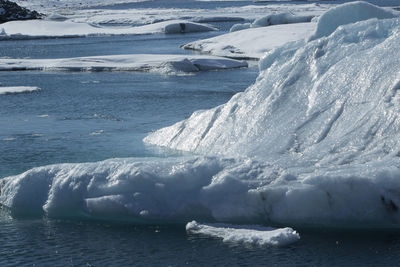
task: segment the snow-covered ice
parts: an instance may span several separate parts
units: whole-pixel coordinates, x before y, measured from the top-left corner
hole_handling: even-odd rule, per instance
[[[400,18],[382,19],[374,18],[351,24],[346,19],[332,34],[312,40],[301,40],[285,44],[270,51],[259,61],[260,73],[255,83],[244,92],[236,94],[227,103],[209,110],[197,111],[190,118],[150,134],[144,139],[146,143],[190,152],[198,155],[181,157],[116,159],[93,163],[60,164],[35,168],[19,175],[4,178],[1,186],[0,203],[15,213],[45,214],[51,217],[97,218],[111,220],[128,220],[147,223],[202,221],[288,225],[311,225],[358,228],[367,227],[398,227],[400,220],[400,133],[400,66]],[[317,28],[324,27],[324,20],[319,20]],[[344,15],[346,10],[354,7],[344,5]],[[358,8],[363,9],[363,4],[358,2]]]
[[[86,23],[79,23],[64,21],[36,20],[32,20],[30,21],[14,21],[5,23],[0,25],[0,40],[5,39],[18,39],[41,38],[70,37],[98,36],[105,35],[132,35],[147,34],[164,33],[168,34],[185,33],[208,31],[217,30],[209,25],[191,22],[183,20],[174,20],[161,22],[142,26],[132,27],[104,27],[96,26]]]
[[[142,54],[132,54],[130,55],[121,55],[99,56],[69,58],[51,59],[22,59],[0,58],[0,71],[7,71],[32,70],[44,70],[49,71],[53,70],[74,71],[153,71],[168,74],[168,73],[191,72],[247,67],[246,61],[241,61],[218,57],[197,55],[164,55]]]
[[[400,16],[400,12],[394,10],[390,8],[384,8],[378,7],[369,3],[360,1],[348,3],[332,8],[323,14],[319,19],[319,23],[315,33],[309,39],[316,39],[321,37],[330,35],[339,26],[370,19],[375,18],[379,19],[383,19],[392,18]]]
[[[296,4],[297,5],[281,3],[278,4],[270,3],[263,5],[254,5],[252,1],[248,1],[248,5],[242,6],[233,6],[210,8],[185,8],[178,5],[169,7],[166,5],[165,7],[141,8],[143,7],[130,8],[127,6],[107,8],[96,8],[96,6],[111,4],[115,5],[121,2],[135,2],[131,0],[124,0],[118,1],[110,0],[92,1],[94,0],[74,1],[60,0],[55,1],[47,0],[34,0],[30,1],[16,0],[19,4],[41,12],[47,15],[49,19],[53,14],[60,15],[72,22],[83,22],[91,24],[104,25],[140,25],[153,23],[168,20],[183,19],[196,22],[230,21],[253,20],[263,17],[272,12],[286,12],[299,14],[307,16],[311,15],[314,16],[321,14],[333,5],[321,3],[317,4],[312,3]],[[90,6],[92,8],[81,8]]]
[[[295,41],[310,37],[314,32],[316,27],[316,23],[297,23],[295,24],[291,24],[275,25],[267,27],[254,28],[237,31],[202,40],[192,42],[183,46],[186,49],[191,49],[219,56],[223,56],[233,58],[242,58],[259,59],[267,52],[288,42]]]
[[[0,88],[0,95],[5,94],[12,94],[23,93],[32,92],[40,90],[40,88],[32,86],[10,86],[6,87],[2,86]]]
[[[307,16],[301,15],[295,15],[291,13],[274,13],[257,19],[252,23],[238,24],[233,25],[230,30],[230,32],[233,32],[238,30],[242,30],[248,28],[253,28],[264,27],[272,25],[287,24],[306,22],[311,22],[311,20],[315,17],[311,15]]]
[[[201,224],[195,221],[192,221],[186,224],[186,229],[189,233],[198,234],[214,237],[222,238],[223,242],[234,243],[241,243],[264,246],[266,245],[271,246],[286,246],[299,240],[300,238],[299,234],[291,228],[274,228],[251,225],[240,225],[218,224]]]
[[[281,4],[277,5],[271,4],[266,5],[251,5],[236,7],[229,7],[209,9],[193,8],[180,8],[176,7],[172,8],[140,8],[117,10],[119,9],[84,9],[71,12],[70,10],[66,11],[60,10],[70,21],[77,22],[82,22],[101,25],[137,25],[146,24],[175,19],[183,19],[195,22],[200,22],[204,23],[219,21],[238,21],[259,19],[272,12],[287,13],[291,13],[300,14],[297,16],[319,16],[332,5],[318,4],[299,4],[295,5],[289,4]]]

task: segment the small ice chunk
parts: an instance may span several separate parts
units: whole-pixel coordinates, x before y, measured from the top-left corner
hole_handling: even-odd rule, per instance
[[[40,88],[39,87],[29,86],[13,86],[11,87],[0,87],[0,95],[5,94],[12,94],[23,93],[32,92],[40,90]]]
[[[258,245],[262,246],[266,245],[275,246],[285,246],[298,241],[300,238],[299,234],[291,228],[276,228],[264,227],[253,225],[241,225],[219,224],[200,224],[195,221],[187,223],[186,230],[190,233],[200,234],[215,237],[222,238],[224,242],[242,243]]]

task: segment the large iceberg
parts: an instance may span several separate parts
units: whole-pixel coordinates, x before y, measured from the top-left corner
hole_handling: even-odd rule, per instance
[[[399,227],[400,217],[400,58],[398,54],[400,47],[400,18],[380,19],[375,18],[351,24],[339,26],[331,35],[308,41],[302,40],[286,44],[267,53],[260,61],[260,74],[255,83],[244,92],[237,94],[227,103],[209,110],[197,111],[191,117],[172,126],[157,131],[144,138],[147,143],[207,156],[187,156],[176,158],[115,159],[97,163],[63,164],[35,168],[19,175],[3,178],[1,188],[0,203],[16,213],[46,214],[55,217],[101,218],[142,222],[185,222],[195,219],[199,221],[272,224],[279,225],[316,225],[342,227]]]

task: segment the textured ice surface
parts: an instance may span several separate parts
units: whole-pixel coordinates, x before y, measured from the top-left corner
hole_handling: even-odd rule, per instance
[[[95,163],[54,165],[36,168],[19,175],[5,178],[1,186],[0,203],[17,213],[45,214],[55,217],[105,218],[109,220],[131,220],[139,222],[186,222],[191,220],[245,223],[270,223],[289,225],[316,225],[359,228],[364,227],[398,227],[400,220],[400,143],[400,95],[400,60],[398,53],[400,46],[400,18],[384,19],[372,19],[338,27],[331,35],[308,42],[304,40],[287,44],[269,52],[260,60],[260,74],[255,83],[244,92],[236,95],[227,103],[209,110],[195,112],[191,117],[174,125],[155,132],[145,138],[147,143],[208,155],[176,158],[118,159]]]
[[[105,27],[95,26],[85,23],[79,23],[64,21],[35,20],[33,21],[14,21],[5,23],[0,25],[0,39],[20,39],[39,38],[72,37],[97,36],[102,35],[129,35],[163,33],[170,34],[209,31],[217,30],[216,29],[205,24],[201,24],[182,20],[174,20],[161,22],[142,26],[132,27]]]
[[[11,87],[0,87],[0,95],[5,94],[13,94],[31,92],[40,90],[40,88],[31,86],[13,86]]]
[[[228,103],[209,110],[196,112],[188,119],[149,135],[145,140],[150,143],[192,152],[278,158],[288,155],[295,157],[332,163],[343,163],[359,159],[364,161],[396,153],[394,144],[398,143],[397,92],[399,85],[399,59],[397,55],[399,36],[399,19],[377,20],[376,19],[341,27],[330,36],[310,42],[301,41],[280,47],[267,54],[260,62],[260,74],[255,84],[242,93],[235,95]]]
[[[43,70],[88,71],[151,71],[164,73],[191,72],[225,69],[244,67],[248,66],[246,62],[217,57],[196,55],[161,55],[136,54],[132,55],[123,55],[101,56],[69,58],[53,59],[20,59],[0,58],[0,70],[5,71],[30,70]]]
[[[243,243],[263,246],[267,245],[272,246],[283,246],[288,245],[297,241],[301,238],[298,233],[291,228],[274,228],[251,225],[240,225],[218,224],[201,224],[193,221],[186,224],[186,230],[190,233],[199,234],[214,237],[222,238],[223,242],[234,243]]]

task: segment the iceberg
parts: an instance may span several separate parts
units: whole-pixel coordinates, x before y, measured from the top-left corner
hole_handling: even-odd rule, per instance
[[[168,34],[185,33],[211,31],[217,30],[217,29],[209,25],[186,21],[187,20],[171,20],[142,26],[130,27],[105,27],[97,26],[86,23],[80,23],[65,21],[37,20],[28,20],[26,21],[12,21],[0,25],[0,40],[17,39],[47,38],[74,37],[98,36],[107,35],[133,35],[148,34],[163,33]]]
[[[215,70],[247,67],[247,62],[218,57],[197,55],[164,55],[142,54],[135,54],[131,55],[121,55],[99,56],[68,58],[52,59],[22,59],[0,58],[0,71],[42,70],[49,71],[115,71],[149,71],[158,72],[166,74],[170,74],[186,72],[193,72]]]
[[[384,19],[398,17],[400,14],[400,12],[394,10],[394,9],[378,7],[369,3],[361,1],[356,1],[348,3],[332,8],[323,14],[319,19],[318,27],[315,32],[310,38],[311,40],[330,35],[336,28],[342,25],[353,23],[374,18],[380,19]]]
[[[290,13],[275,13],[256,19],[253,23],[237,24],[233,25],[230,30],[230,32],[241,30],[248,28],[252,28],[263,27],[272,25],[287,24],[306,22],[311,22],[311,20],[315,17],[311,15],[307,16],[303,15],[294,15]]]
[[[34,214],[60,217],[134,221],[138,223],[157,223],[199,221],[244,224],[362,228],[399,228],[400,210],[400,60],[398,53],[400,46],[400,17],[385,19],[374,18],[337,27],[330,35],[313,40],[301,40],[283,45],[268,52],[259,62],[260,73],[255,83],[243,92],[235,95],[226,103],[212,109],[195,112],[187,119],[149,134],[143,141],[149,144],[184,151],[194,155],[180,157],[115,159],[94,163],[59,164],[35,168],[21,174],[4,178],[1,182],[0,203],[16,214]],[[218,236],[225,238],[227,232],[217,228]],[[196,227],[208,233],[215,230],[200,226]]]
[[[186,227],[187,232],[195,234],[199,234],[214,237],[222,238],[223,242],[232,243],[242,243],[263,246],[286,246],[299,240],[300,238],[299,234],[290,227],[277,229],[269,227],[264,227],[251,225],[247,226],[220,224],[202,224],[192,221],[187,224]]]
[[[267,27],[252,28],[236,31],[210,38],[196,41],[187,44],[183,46],[184,49],[188,49],[225,57],[240,59],[260,59],[265,53],[286,43],[303,39],[308,38],[314,33],[316,27],[316,23],[297,23],[295,24],[288,24],[274,25]]]

